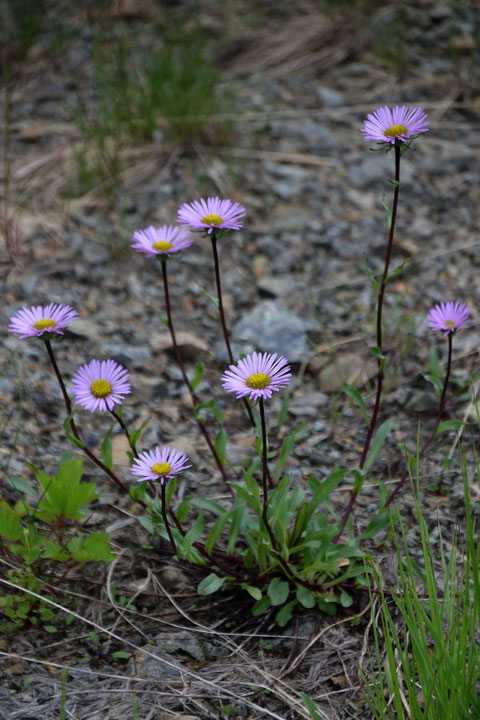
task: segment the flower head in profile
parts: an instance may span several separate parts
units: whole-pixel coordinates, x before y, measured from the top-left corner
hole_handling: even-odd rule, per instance
[[[444,303],[442,302],[430,310],[428,314],[429,326],[431,329],[444,331],[444,337],[454,332],[465,324],[470,318],[470,310],[466,304],[457,302],[450,302]]]
[[[364,135],[364,140],[369,141],[373,140],[379,142],[395,144],[396,140],[405,142],[428,130],[429,121],[423,108],[409,108],[405,106],[395,106],[392,111],[388,106],[378,108],[375,112],[369,114],[364,122],[364,126],[361,131]]]
[[[46,335],[46,339],[53,337],[45,334],[52,333],[63,335],[63,330],[70,325],[73,320],[78,316],[78,312],[70,306],[61,304],[59,305],[52,303],[45,307],[39,306],[33,306],[29,308],[24,307],[11,317],[8,332],[20,333],[20,338],[36,337]]]
[[[184,225],[197,229],[205,229],[209,235],[216,229],[231,229],[236,230],[242,227],[241,219],[246,213],[245,208],[240,204],[227,199],[215,198],[200,199],[189,204],[185,203],[178,211],[177,224]]]
[[[253,352],[253,353],[238,361],[237,365],[231,365],[224,373],[222,377],[222,386],[229,392],[235,393],[237,399],[247,396],[254,401],[260,398],[270,398],[273,392],[279,390],[287,385],[291,377],[291,371],[286,359],[275,354]]]
[[[165,225],[159,228],[150,226],[143,230],[136,231],[133,235],[133,240],[131,247],[140,252],[144,252],[148,257],[152,257],[156,255],[168,255],[179,251],[190,246],[194,241],[194,239],[187,229],[174,227]]]
[[[131,392],[131,387],[129,381],[129,374],[126,369],[112,360],[100,361],[95,359],[77,369],[72,379],[72,389],[75,399],[75,403],[81,405],[92,412],[99,410],[104,412],[113,410],[114,406],[122,404],[123,396]]]
[[[131,468],[132,474],[136,476],[138,482],[149,480],[154,481],[158,479],[162,485],[165,479],[172,478],[185,469],[191,467],[188,456],[173,448],[166,446],[161,449],[157,446],[154,450],[141,453],[135,460]]]

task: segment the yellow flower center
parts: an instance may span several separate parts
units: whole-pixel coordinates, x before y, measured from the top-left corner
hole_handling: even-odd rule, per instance
[[[445,321],[445,325],[448,327],[455,327],[455,321],[453,320],[447,320],[449,321]]]
[[[225,220],[218,215],[216,214],[207,214],[202,220],[201,222],[209,225],[213,225],[218,226],[223,224]]]
[[[159,476],[163,477],[168,474],[172,470],[172,466],[168,463],[164,462],[157,462],[151,467],[151,471]]]
[[[90,389],[93,395],[97,398],[104,398],[110,395],[112,391],[112,387],[109,381],[103,379],[99,379],[94,381],[91,385]]]
[[[158,240],[160,241],[157,241],[153,244],[152,248],[159,251],[166,251],[172,248],[174,246],[169,241],[163,240]]]
[[[255,373],[251,375],[246,378],[245,382],[247,386],[253,389],[262,389],[266,387],[270,384],[271,380],[270,376],[264,373]]]
[[[52,329],[56,327],[57,323],[53,320],[49,318],[43,318],[34,323],[33,328],[39,330],[44,330],[49,328]]]
[[[384,135],[388,137],[397,137],[401,135],[407,134],[408,130],[405,125],[396,125],[392,125],[384,131]]]

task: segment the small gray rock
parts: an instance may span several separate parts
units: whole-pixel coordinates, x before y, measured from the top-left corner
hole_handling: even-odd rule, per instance
[[[266,300],[260,303],[244,316],[233,328],[232,337],[237,347],[241,348],[240,352],[250,352],[250,348],[260,351],[275,353],[285,356],[287,360],[301,362],[309,352],[305,333],[312,326],[308,322],[294,314],[281,303],[273,300]]]

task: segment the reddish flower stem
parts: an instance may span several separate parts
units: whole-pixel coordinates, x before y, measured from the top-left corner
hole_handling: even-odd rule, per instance
[[[186,386],[189,391],[191,398],[194,407],[200,403],[188,378],[177,342],[173,322],[170,303],[167,270],[166,266],[167,262],[165,257],[160,256],[161,262],[163,283],[168,326],[170,333],[173,348],[176,360]],[[228,478],[224,467],[215,449],[214,445],[204,424],[196,420],[198,427],[206,442],[224,482],[233,498],[234,492],[228,482]]]
[[[378,348],[382,353],[382,314],[385,292],[388,280],[389,268],[393,245],[398,204],[400,175],[400,145],[396,141],[394,150],[395,152],[395,184],[390,227],[383,275],[379,292],[378,297],[376,328],[376,343]],[[360,469],[362,469],[366,461],[371,442],[375,428],[380,406],[383,382],[384,377],[383,366],[384,361],[378,358],[377,391],[373,411],[359,464]]]
[[[395,157],[395,183],[392,210],[384,269],[382,279],[378,294],[376,325],[376,345],[381,354],[383,353],[382,315],[384,298],[387,284],[394,237],[399,194],[401,146],[397,140],[394,147]],[[362,470],[367,459],[380,408],[384,376],[384,360],[378,357],[377,387],[373,410],[359,464]],[[339,531],[332,541],[334,543],[338,542],[343,532],[359,493],[352,491],[350,498],[344,513]]]
[[[220,271],[217,247],[217,239],[214,231],[210,234],[214,264],[215,278],[217,291],[219,315],[223,335],[229,359],[231,365],[235,364],[233,355],[230,344],[228,330],[226,324],[223,304]],[[254,430],[256,426],[251,407],[247,399],[248,398],[243,398],[243,403],[251,424]]]

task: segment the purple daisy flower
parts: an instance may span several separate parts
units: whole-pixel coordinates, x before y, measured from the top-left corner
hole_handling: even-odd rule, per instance
[[[128,371],[123,367],[112,360],[100,361],[95,359],[77,369],[72,379],[72,390],[75,397],[75,403],[81,405],[92,412],[97,410],[104,411],[112,410],[118,404],[122,404],[123,396],[131,392],[131,388]]]
[[[404,142],[409,139],[415,137],[419,134],[428,131],[429,121],[423,108],[411,108],[396,105],[392,110],[386,106],[379,108],[373,113],[368,114],[367,118],[364,122],[364,126],[361,131],[364,135],[364,140],[368,141],[372,140],[394,144],[397,139]]]
[[[78,316],[78,312],[70,306],[61,304],[59,305],[52,303],[45,307],[39,306],[32,306],[31,309],[24,307],[10,318],[9,332],[19,333],[21,339],[40,336],[46,333],[55,333],[63,335],[63,330]]]
[[[213,198],[203,199],[182,205],[178,212],[177,223],[181,225],[186,225],[198,229],[205,229],[209,235],[215,229],[232,229],[236,230],[242,228],[242,223],[240,220],[246,213],[246,209],[240,204],[227,199],[222,199],[215,197]]]
[[[149,480],[160,480],[162,485],[165,478],[171,478],[185,469],[191,467],[188,457],[183,453],[173,448],[166,446],[161,449],[157,446],[154,450],[141,453],[135,460],[131,468],[132,474],[136,476],[138,482]]]
[[[254,401],[260,397],[265,398],[270,398],[273,391],[277,391],[286,386],[291,378],[291,371],[286,359],[282,356],[277,359],[277,354],[261,353],[253,353],[238,361],[237,365],[231,365],[224,373],[222,377],[222,384],[225,390],[235,393],[237,399],[247,396]]]
[[[190,246],[195,240],[188,230],[170,225],[170,226],[165,225],[159,228],[150,226],[143,230],[139,230],[134,233],[131,247],[140,252],[144,252],[149,257],[174,253]]]
[[[444,331],[444,337],[454,332],[463,325],[470,319],[470,310],[466,304],[457,302],[450,302],[444,303],[442,302],[430,310],[428,314],[429,326],[431,329]]]

